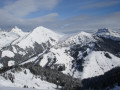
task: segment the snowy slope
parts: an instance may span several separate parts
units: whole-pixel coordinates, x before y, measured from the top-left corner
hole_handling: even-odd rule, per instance
[[[5,74],[1,74],[0,77],[0,86],[9,87],[19,87],[23,88],[24,86],[28,86],[28,88],[45,89],[43,90],[55,90],[56,86],[56,85],[43,80],[41,80],[40,76],[36,76],[31,73],[28,69],[22,69],[22,71],[16,72],[14,73],[10,71],[7,71],[5,75],[7,76],[5,77],[9,76],[10,72],[14,78],[14,82],[10,81],[12,80],[6,79],[2,76]]]
[[[6,87],[0,86],[0,90],[38,90],[40,89],[29,88],[25,88],[13,87]]]
[[[72,76],[73,73],[71,72],[73,71],[72,67],[72,63],[73,57],[72,58],[69,54],[65,53],[65,50],[68,50],[68,48],[62,48],[54,49],[56,48],[51,48],[49,52],[50,53],[45,54],[41,60],[39,64],[41,65],[39,66],[45,67],[47,65],[48,66],[52,66],[53,70],[55,67],[51,65],[58,65],[58,67],[61,66],[65,66],[65,70],[61,71],[66,74],[70,74]]]
[[[119,33],[106,28],[102,28],[104,29],[98,29],[98,32],[97,30],[96,35],[98,35],[98,36],[110,39],[117,41],[120,41],[120,34]]]
[[[73,36],[62,42],[58,44],[58,46],[56,45],[48,51],[50,52],[46,54],[45,54],[41,60],[40,61],[40,66],[45,67],[46,65],[49,66],[54,69],[55,67],[53,66],[57,65],[57,67],[61,66],[65,66],[65,70],[61,71],[65,74],[67,74],[72,76],[76,78],[82,77],[81,76],[81,71],[80,73],[77,69],[76,71],[76,67],[74,63],[72,62],[75,60],[74,57],[73,57],[69,54],[71,53],[70,49],[73,45],[77,45],[78,44],[82,46],[83,46],[89,43],[95,42],[95,40],[93,36],[92,35],[92,34],[84,32],[80,32],[79,34]],[[88,51],[89,53],[89,48]]]
[[[101,51],[88,51],[90,52],[89,55],[84,58],[85,61],[84,62],[82,66],[83,66],[83,70],[82,72],[77,70],[78,69],[74,69],[76,68],[71,66],[75,65],[71,62],[75,59],[67,53],[65,53],[65,50],[68,50],[65,48],[60,48],[58,49],[52,48],[49,53],[44,55],[40,62],[40,66],[44,67],[44,66],[48,65],[46,66],[51,66],[53,63],[53,65],[51,68],[55,69],[53,68],[55,67],[52,67],[55,65],[65,65],[65,70],[61,71],[65,74],[71,75],[72,76],[76,78],[83,78],[81,79],[92,77],[101,75],[115,67],[120,66],[120,58],[117,57],[107,52]],[[106,53],[108,53],[109,54],[111,58],[106,57],[105,54]],[[54,64],[53,61],[54,63],[54,58],[56,58],[56,62]]]
[[[85,63],[83,64],[84,68],[82,76],[82,79],[92,77],[101,75],[115,67],[120,66],[120,58],[117,57],[107,52],[101,51],[95,51],[91,52],[86,58],[85,56]],[[108,53],[109,54],[111,58],[106,57],[105,54],[106,53]]]
[[[14,45],[24,38],[29,34],[28,32],[24,32],[16,26],[12,29],[11,30],[10,32],[4,31],[1,30],[0,33],[0,50],[2,47],[6,47],[10,45]]]
[[[5,49],[2,53],[2,56],[0,57],[6,57],[4,56],[10,57],[14,57],[14,53],[10,51],[6,50]]]
[[[0,62],[0,68],[4,67],[3,66]]]
[[[88,43],[93,42],[96,40],[94,39],[92,34],[84,32],[80,32],[79,34],[72,36],[66,40],[62,43],[62,46],[67,46],[75,44],[80,44],[84,45]]]
[[[48,41],[51,42],[49,43],[53,45],[56,44],[61,36],[61,35],[58,34],[48,29],[41,26],[36,28],[27,36],[27,37],[20,41],[17,45],[25,49],[27,47],[33,47],[33,45],[36,41],[38,44],[45,43]]]
[[[16,34],[11,32],[0,31],[0,49],[2,49],[4,47],[8,46],[15,40],[19,38],[20,37]]]
[[[12,44],[12,45],[19,41],[20,40],[29,33],[24,32],[16,26],[9,32],[3,31],[1,29],[0,34],[0,50],[3,46],[4,47],[8,46]]]

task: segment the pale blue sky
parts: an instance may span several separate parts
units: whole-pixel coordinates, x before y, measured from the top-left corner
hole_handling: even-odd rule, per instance
[[[103,27],[109,28],[115,30],[119,30],[120,28],[120,0],[0,0],[0,28],[5,29],[10,29],[16,25],[24,30],[31,30],[38,26],[43,26],[52,29],[56,31],[68,33],[73,33],[81,31],[81,30],[90,32],[99,28],[105,28]]]

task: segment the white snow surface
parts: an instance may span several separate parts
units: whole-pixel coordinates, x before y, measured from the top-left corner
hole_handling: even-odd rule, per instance
[[[4,56],[10,57],[14,57],[15,54],[12,52],[8,50],[4,50],[3,52],[2,50],[2,56],[0,57],[6,57]]]
[[[0,68],[4,67],[3,66],[0,62]]]
[[[0,90],[38,90],[40,89],[29,88],[25,88],[13,87],[6,87],[0,86]]]
[[[62,36],[48,29],[41,26],[36,28],[29,34],[29,35],[18,43],[19,46],[25,49],[27,47],[33,47],[33,45],[36,41],[38,44],[45,43],[48,41],[53,45],[57,43],[58,42],[60,37]]]
[[[0,76],[0,86],[5,87],[19,87],[23,88],[25,84],[27,86],[29,87],[27,88],[33,88],[34,86],[35,89],[48,90],[55,90],[55,89],[57,86],[56,85],[43,80],[42,81],[40,76],[36,76],[31,73],[28,69],[22,69],[22,71],[19,71],[14,73],[10,71],[5,72],[8,73],[12,73],[10,74],[14,75],[15,79],[14,78],[14,83],[13,83],[8,79],[7,81],[4,77]],[[24,73],[26,70],[26,74]]]
[[[105,53],[107,53],[103,51],[92,51],[85,59],[85,63],[83,64],[84,66],[82,77],[82,79],[92,77],[101,75],[115,67],[120,66],[120,62],[119,64],[120,61],[120,58],[117,57],[107,52],[110,56],[111,56],[111,59],[106,57],[104,54]]]
[[[13,66],[15,63],[15,61],[11,60],[9,61],[8,62],[8,66]]]

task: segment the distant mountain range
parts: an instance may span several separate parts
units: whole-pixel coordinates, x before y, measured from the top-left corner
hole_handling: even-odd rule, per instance
[[[12,30],[8,32],[0,30],[0,72],[0,79],[1,77],[0,85],[2,86],[15,87],[34,88],[43,89],[48,89],[52,90],[58,88],[59,88],[67,90],[75,90],[79,90],[84,88],[84,83],[82,87],[82,81],[86,80],[89,78],[99,77],[99,76],[103,75],[111,70],[116,70],[115,68],[119,67],[120,65],[120,35],[119,33],[105,28],[101,29],[97,29],[99,30],[93,34],[85,32],[81,32],[75,35],[69,36],[69,37],[65,34],[61,34],[54,32],[51,30],[44,27],[40,26],[36,28],[31,32],[24,32],[16,26],[12,29]],[[119,87],[115,81],[112,86],[116,85],[118,89]],[[110,87],[108,83],[104,88]],[[103,88],[102,85],[99,89]],[[88,88],[92,88],[94,87],[90,87]],[[115,86],[114,89],[116,88]]]

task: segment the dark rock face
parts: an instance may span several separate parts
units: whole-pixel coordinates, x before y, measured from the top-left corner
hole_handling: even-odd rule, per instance
[[[41,45],[43,44],[39,45],[36,41],[34,44],[34,50],[36,54],[42,53],[44,50],[44,46]]]
[[[3,67],[8,67],[8,61],[13,60],[13,58],[10,58],[6,56],[0,59],[0,63],[3,64]]]
[[[91,48],[89,46],[89,44],[84,46],[79,45],[81,44],[75,44],[77,45],[73,45],[70,49],[70,55],[76,59],[80,56],[78,56],[79,52],[82,52],[84,57],[88,56],[87,55],[87,51],[86,53],[87,48]]]
[[[73,63],[72,68],[75,67],[75,69],[82,72],[84,67],[83,66],[82,64],[84,63],[84,59],[82,59],[88,55],[86,51],[88,47],[89,49],[89,45],[82,46],[79,44],[76,45],[73,45],[70,49],[70,55],[74,58],[74,62],[73,60],[72,65]],[[82,55],[80,58],[79,53],[80,51],[82,54]]]
[[[112,59],[112,57],[107,53],[105,53],[105,56],[110,59]]]

